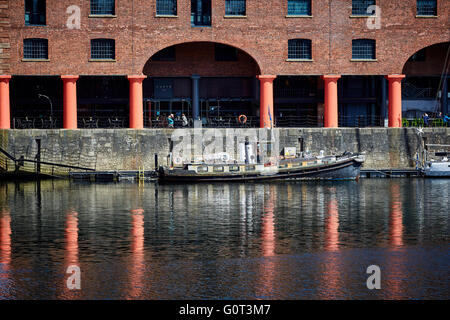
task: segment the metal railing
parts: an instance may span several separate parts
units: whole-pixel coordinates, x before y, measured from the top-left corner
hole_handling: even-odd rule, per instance
[[[38,117],[40,118],[24,117],[16,117],[14,118],[13,119],[13,128],[16,129],[51,129],[58,128],[58,119],[49,117],[48,118],[44,118]]]
[[[27,174],[35,176],[41,176],[59,178],[68,177],[72,171],[78,172],[82,171],[87,172],[94,172],[95,169],[76,166],[61,164],[38,160],[38,156],[36,160],[25,159],[23,156],[17,159],[2,148],[0,148],[0,173],[5,174],[5,173],[16,174]]]
[[[275,120],[275,126],[278,127],[321,127],[323,123],[323,118],[321,117],[309,115],[304,115],[306,116],[291,116],[277,117]]]
[[[448,119],[447,121],[442,118],[430,118],[426,121],[422,118],[403,118],[402,122],[402,126],[405,127],[450,127],[450,123]]]
[[[246,121],[239,121],[239,116],[221,116],[217,117],[202,117],[202,127],[207,128],[260,128],[260,118],[256,116],[247,116]],[[78,128],[83,129],[114,129],[129,128],[129,123],[128,117],[89,117],[89,118],[78,118]],[[297,127],[323,127],[323,116],[307,115],[301,116],[283,116],[275,117],[274,126],[282,128]],[[353,115],[351,116],[339,115],[338,120],[339,127],[384,127],[385,118],[377,115]],[[14,129],[46,129],[61,128],[59,125],[63,123],[60,119],[53,119],[31,118],[13,118]],[[144,127],[148,129],[169,128],[169,122],[167,117],[160,117],[151,119],[144,117]],[[404,118],[403,122],[405,127],[412,126],[426,126],[422,118]],[[173,128],[193,128],[193,119],[188,117],[188,124],[184,125],[181,117],[175,117]],[[430,118],[428,126],[443,127],[449,126],[449,123],[440,118]]]

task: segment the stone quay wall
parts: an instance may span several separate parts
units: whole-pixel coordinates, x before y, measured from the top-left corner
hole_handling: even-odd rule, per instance
[[[150,170],[155,167],[155,154],[158,154],[158,165],[167,165],[171,146],[175,151],[178,143],[183,143],[180,137],[185,139],[197,129],[149,129],[145,130],[117,129],[81,129],[79,130],[0,130],[0,146],[16,158],[34,159],[37,153],[36,139],[41,139],[41,161],[91,168],[100,171],[116,171],[145,169]],[[293,147],[317,155],[323,149],[327,155],[346,152],[366,152],[366,160],[363,169],[414,169],[417,154],[421,152],[424,142],[430,144],[450,144],[450,128],[424,128],[422,132],[415,128],[337,128],[333,129],[319,128],[278,128],[273,130],[280,151],[285,147]],[[207,136],[213,134],[222,137],[237,135],[252,135],[255,131],[259,133],[259,140],[269,132],[265,129],[203,129],[202,133]],[[237,148],[235,145],[231,153],[236,152]],[[231,150],[222,150],[214,150],[218,152]]]

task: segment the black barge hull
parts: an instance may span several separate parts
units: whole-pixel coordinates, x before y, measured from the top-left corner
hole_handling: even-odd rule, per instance
[[[159,177],[159,182],[178,183],[207,182],[259,181],[276,180],[286,180],[290,179],[301,180],[355,180],[359,179],[361,167],[363,163],[353,158],[347,160],[327,165],[316,167],[292,169],[278,172],[270,175],[258,173],[252,174],[225,174],[221,175],[195,174],[189,173],[182,169],[175,170],[172,172],[164,168],[160,168]]]

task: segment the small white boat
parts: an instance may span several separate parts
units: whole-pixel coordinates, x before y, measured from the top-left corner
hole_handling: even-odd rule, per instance
[[[445,151],[441,151],[435,152],[426,151],[426,160],[423,168],[422,173],[424,177],[433,178],[450,178],[450,159],[449,161],[450,152]],[[430,148],[438,148],[441,150],[448,148],[450,149],[450,145],[427,145],[427,149]]]

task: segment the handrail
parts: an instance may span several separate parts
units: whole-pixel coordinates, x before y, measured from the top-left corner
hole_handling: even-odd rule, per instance
[[[17,160],[20,161],[32,163],[36,163],[35,164],[39,163],[40,164],[54,166],[63,168],[74,169],[89,171],[93,171],[91,172],[97,171],[94,169],[68,165],[52,163],[48,162],[33,160],[26,159],[22,160]]]
[[[13,161],[17,167],[17,163],[21,163],[18,165],[20,166],[24,166],[20,164],[26,163],[24,162],[31,163],[45,165],[61,168],[72,169],[88,171],[94,172],[96,171],[95,169],[68,165],[49,162],[26,159],[17,159],[2,148],[0,146],[0,152],[2,153],[8,158]]]
[[[15,158],[2,148],[0,146],[0,152],[7,156],[9,159],[16,162],[18,160]]]

